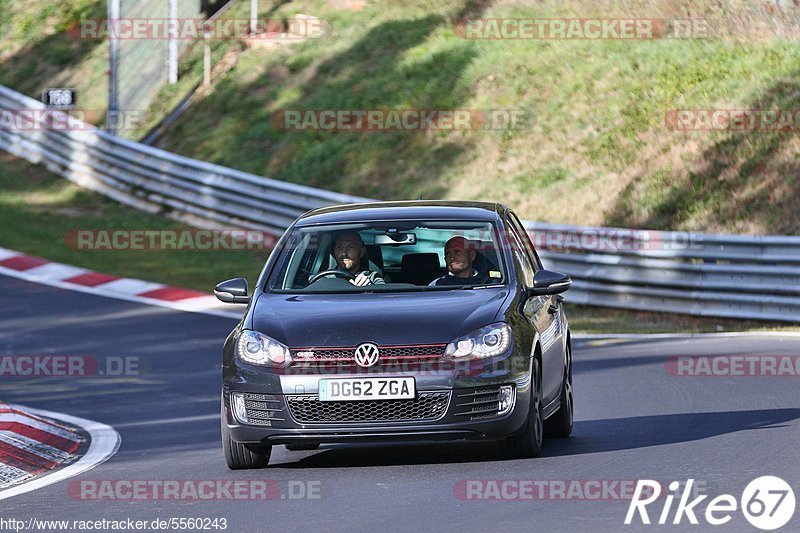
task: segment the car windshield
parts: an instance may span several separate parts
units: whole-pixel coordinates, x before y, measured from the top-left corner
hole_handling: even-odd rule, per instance
[[[465,289],[506,284],[507,276],[496,225],[485,221],[397,221],[343,224],[294,228],[287,239],[268,281],[266,291],[284,293],[353,292],[391,292]]]

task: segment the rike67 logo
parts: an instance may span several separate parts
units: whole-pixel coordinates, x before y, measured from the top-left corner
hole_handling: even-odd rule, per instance
[[[747,485],[738,501],[733,495],[725,494],[717,496],[708,502],[702,514],[698,508],[708,495],[700,495],[690,501],[694,479],[689,479],[684,485],[676,481],[669,484],[669,492],[663,500],[663,506],[656,520],[659,525],[671,524],[676,525],[683,523],[684,518],[692,525],[699,525],[698,515],[702,516],[707,524],[714,526],[724,525],[731,521],[735,512],[740,509],[747,521],[753,526],[761,530],[771,531],[783,527],[792,519],[796,504],[795,495],[790,485],[782,479],[774,476],[762,476],[752,481]],[[636,521],[637,514],[642,524],[650,525],[652,521],[647,507],[662,498],[662,488],[659,482],[652,480],[638,480],[624,523],[629,526]],[[679,500],[673,512],[673,505],[677,496]],[[682,494],[677,493],[683,487]]]

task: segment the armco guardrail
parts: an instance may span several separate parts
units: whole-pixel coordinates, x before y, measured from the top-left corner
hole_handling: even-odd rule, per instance
[[[548,268],[570,273],[575,281],[568,298],[573,302],[602,306],[714,316],[791,321],[800,321],[800,237],[755,237],[570,226],[529,222],[525,224]],[[280,234],[300,213],[319,206],[368,201],[367,199],[291,184],[188,158],[119,138],[82,123],[75,129],[0,128],[0,148],[27,160],[46,165],[48,169],[80,185],[137,208],[177,216],[195,223],[266,229]],[[22,110],[41,112],[46,108],[39,102],[0,85],[0,112],[15,114]]]
[[[48,169],[85,187],[107,195],[122,203],[154,212],[165,211],[191,217],[194,221],[254,228],[266,228],[280,233],[301,213],[318,206],[368,201],[365,199],[282,182],[185,157],[117,137],[74,119],[71,129],[0,128],[0,148],[30,161],[45,164]],[[0,111],[8,113],[11,118],[3,123],[15,123],[20,111],[35,113],[47,109],[39,102],[0,85]]]
[[[526,228],[533,238],[547,267],[569,273],[575,279],[569,300],[578,303],[641,310],[670,312],[706,316],[800,322],[800,237],[774,236],[760,237],[588,227],[526,222]]]

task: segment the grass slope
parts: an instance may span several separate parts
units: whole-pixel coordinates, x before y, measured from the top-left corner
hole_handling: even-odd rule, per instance
[[[676,132],[665,126],[665,114],[673,109],[716,108],[797,109],[800,105],[800,46],[797,41],[797,8],[771,14],[758,4],[728,0],[722,2],[642,1],[585,3],[544,1],[373,1],[360,10],[339,9],[324,0],[300,0],[272,5],[269,16],[290,17],[299,12],[315,15],[331,24],[332,35],[276,50],[247,49],[234,69],[186,113],[162,141],[166,149],[279,179],[382,199],[435,198],[500,199],[514,206],[524,218],[575,223],[763,234],[799,232],[798,143],[796,132]],[[523,109],[535,117],[530,128],[516,131],[406,132],[282,132],[273,122],[274,113],[288,109],[407,109]],[[632,41],[610,40],[466,40],[454,28],[455,21],[472,17],[611,17],[702,18],[713,28],[711,38]]]
[[[77,20],[106,17],[106,0],[61,0],[57,2],[38,0],[21,2],[14,0],[0,0],[0,83],[39,100],[43,89],[47,87],[75,87],[78,94],[78,107],[87,110],[105,110],[107,101],[108,81],[106,73],[108,66],[108,50],[102,41],[92,41],[73,38],[68,31]]]

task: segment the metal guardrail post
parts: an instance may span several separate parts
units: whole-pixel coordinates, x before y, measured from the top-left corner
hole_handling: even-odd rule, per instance
[[[250,34],[253,35],[257,33],[258,29],[258,18],[259,4],[259,0],[251,0],[250,28]]]
[[[112,29],[109,36],[109,76],[108,99],[108,109],[107,126],[109,134],[116,135],[116,130],[118,107],[118,80],[119,58],[119,40],[117,35],[121,11],[120,0],[108,0],[107,8],[109,23]]]
[[[178,83],[178,58],[179,54],[178,45],[179,10],[178,5],[179,0],[169,0],[169,12],[168,16],[170,29],[168,33],[168,83],[173,84]]]

